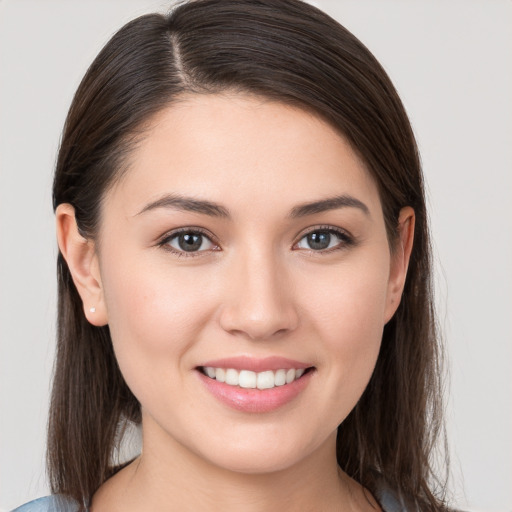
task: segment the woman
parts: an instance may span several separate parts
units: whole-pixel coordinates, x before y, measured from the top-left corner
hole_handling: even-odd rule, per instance
[[[420,163],[410,124],[390,80],[370,52],[339,24],[312,6],[295,0],[201,0],[179,5],[169,16],[145,15],[122,28],[98,55],[79,87],[67,118],[55,175],[54,196],[59,246],[59,326],[57,359],[49,427],[48,462],[54,496],[20,510],[142,510],[386,510],[444,510],[442,487],[430,468],[430,456],[440,428],[438,350],[430,284],[429,243]],[[126,426],[142,424],[143,452],[129,463],[114,460]]]

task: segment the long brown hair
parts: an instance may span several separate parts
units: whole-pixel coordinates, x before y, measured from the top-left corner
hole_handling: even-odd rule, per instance
[[[228,90],[252,93],[313,111],[339,130],[361,157],[378,186],[391,248],[395,240],[399,209],[412,205],[416,216],[414,246],[401,304],[392,320],[385,326],[381,350],[373,376],[358,404],[338,429],[337,458],[341,468],[373,492],[378,485],[377,480],[382,474],[391,486],[413,499],[420,510],[443,510],[445,481],[432,471],[432,454],[438,434],[442,433],[440,353],[433,309],[430,248],[421,167],[413,132],[402,104],[387,74],[366,47],[342,26],[320,10],[298,0],[197,0],[180,4],[167,15],[155,14],[142,16],[124,26],[109,41],[91,65],[77,91],[67,117],[56,168],[53,196],[54,208],[63,203],[72,203],[81,235],[94,240],[101,217],[101,203],[107,190],[121,175],[126,157],[144,135],[143,126],[153,115],[185,93],[211,94]],[[58,255],[58,344],[48,432],[48,465],[52,491],[70,496],[83,504],[116,469],[113,454],[125,421],[140,422],[140,406],[121,376],[113,351],[108,326],[99,328],[88,324],[64,258]]]

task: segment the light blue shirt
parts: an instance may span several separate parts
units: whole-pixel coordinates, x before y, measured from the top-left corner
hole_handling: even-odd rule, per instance
[[[79,508],[77,503],[73,500],[60,496],[55,495],[37,499],[15,509],[11,512],[77,512]],[[399,499],[393,491],[383,488],[378,490],[375,494],[384,512],[406,512],[413,510],[407,507],[403,500]]]
[[[77,512],[79,509],[77,502],[69,498],[58,495],[51,495],[53,496],[43,497],[30,502],[16,508],[11,512]]]

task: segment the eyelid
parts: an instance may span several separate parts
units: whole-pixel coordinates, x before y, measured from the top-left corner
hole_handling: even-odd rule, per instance
[[[305,251],[317,254],[326,254],[339,249],[347,248],[356,244],[356,238],[349,232],[345,229],[331,225],[316,225],[308,228],[298,235],[291,249]],[[319,231],[326,231],[334,234],[341,238],[343,242],[331,248],[320,250],[296,248],[297,244],[305,237],[312,233],[318,232]]]
[[[205,229],[197,226],[187,226],[174,229],[167,232],[158,238],[156,245],[167,251],[179,256],[190,257],[198,257],[214,251],[221,251],[220,245],[217,239],[212,233]],[[319,225],[313,226],[306,229],[299,234],[292,246],[292,250],[299,250],[319,254],[325,254],[355,245],[357,241],[353,235],[345,229],[331,225]],[[199,234],[207,238],[214,246],[213,248],[199,251],[185,251],[177,250],[169,245],[169,241],[181,233],[190,233]],[[334,247],[320,250],[297,248],[297,244],[306,236],[317,231],[325,231],[335,234],[342,241]]]
[[[169,231],[158,238],[156,245],[171,253],[181,257],[197,257],[213,251],[217,251],[221,250],[215,236],[207,230],[203,228],[195,226],[186,226]],[[169,245],[169,241],[180,234],[185,233],[200,234],[209,240],[214,246],[214,248],[198,251],[190,251],[190,252],[178,250]]]

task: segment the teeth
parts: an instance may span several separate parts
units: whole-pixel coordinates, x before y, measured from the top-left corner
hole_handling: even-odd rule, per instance
[[[273,371],[265,371],[257,374],[257,388],[260,389],[269,389],[274,387],[275,383],[275,376]]]
[[[255,372],[245,370],[241,370],[239,374],[239,383],[240,387],[245,388],[256,388],[257,376]],[[232,370],[235,371],[237,370]]]
[[[225,370],[222,368],[216,368],[215,371],[215,379],[221,382],[225,382]]]
[[[225,378],[225,382],[230,385],[237,386],[239,385],[239,374],[236,370],[232,369],[227,369],[226,371]]]
[[[275,380],[274,382],[275,386],[281,386],[285,384],[286,384],[286,371],[283,369],[281,369],[275,372]]]
[[[306,369],[280,369],[274,372],[269,370],[257,373],[252,371],[246,370],[238,371],[234,369],[229,369],[209,367],[203,367],[204,373],[209,377],[233,386],[239,386],[242,388],[259,389],[261,390],[292,383],[295,380],[300,378],[304,373]]]

